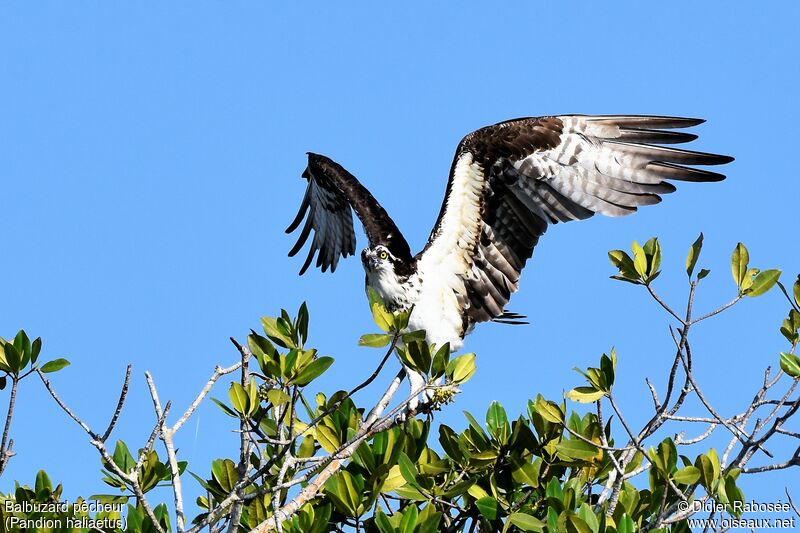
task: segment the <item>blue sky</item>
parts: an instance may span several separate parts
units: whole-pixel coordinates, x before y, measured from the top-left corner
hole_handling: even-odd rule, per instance
[[[497,399],[516,415],[537,392],[554,399],[581,380],[570,368],[591,365],[614,344],[620,357],[619,397],[634,424],[650,415],[645,375],[662,380],[672,356],[666,318],[641,290],[612,281],[606,252],[658,234],[665,252],[665,269],[656,288],[677,305],[683,301],[685,251],[701,230],[707,238],[701,265],[713,269],[697,300],[706,310],[734,296],[728,256],[738,240],[748,244],[754,266],[784,268],[787,282],[800,270],[797,248],[796,94],[797,4],[647,3],[504,3],[502,9],[475,3],[334,6],[324,2],[277,6],[253,2],[153,3],[3,3],[0,9],[0,173],[3,197],[0,335],[10,337],[20,328],[44,339],[44,358],[68,357],[73,363],[52,380],[63,398],[96,429],[106,427],[127,363],[134,364],[133,387],[117,434],[134,448],[145,442],[154,421],[142,373],[152,371],[163,399],[172,398],[176,411],[186,406],[217,363],[231,363],[237,357],[227,337],[243,338],[262,316],[309,302],[313,345],[338,360],[320,384],[327,390],[352,387],[377,362],[378,352],[355,347],[359,334],[374,330],[363,296],[363,272],[358,260],[345,261],[334,276],[317,272],[297,277],[302,260],[285,258],[294,240],[283,233],[301,201],[306,150],[330,155],[359,177],[385,206],[416,250],[422,247],[438,212],[453,151],[461,136],[481,126],[517,116],[574,113],[672,114],[707,118],[694,148],[736,156],[721,184],[684,184],[661,204],[624,219],[598,219],[551,228],[538,247],[509,309],[531,316],[530,327],[483,325],[469,338],[465,349],[477,352],[479,371],[439,419],[461,429],[463,408],[482,416],[491,399]],[[785,346],[776,330],[787,310],[776,292],[744,304],[698,329],[695,349],[698,373],[708,395],[727,413],[749,402],[765,368]],[[104,493],[96,453],[78,427],[60,413],[36,379],[24,381],[12,430],[17,454],[0,482],[3,492],[17,479],[31,484],[39,467],[66,484],[66,495]],[[211,458],[235,455],[230,421],[208,405],[177,442],[194,470],[206,475]],[[786,485],[800,498],[797,473],[780,472],[744,480],[745,494],[763,500],[781,498]],[[364,403],[375,397],[377,387],[359,396]]]

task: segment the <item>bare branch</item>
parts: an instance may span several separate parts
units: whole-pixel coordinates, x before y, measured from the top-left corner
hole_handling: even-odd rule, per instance
[[[185,519],[182,496],[182,484],[180,476],[180,471],[173,442],[174,430],[166,426],[166,410],[162,410],[157,390],[150,372],[145,372],[145,376],[148,386],[156,414],[160,422],[160,429],[161,439],[165,446],[170,467],[170,472],[172,483],[173,495],[176,512],[176,528],[179,533],[183,533],[185,526]],[[167,407],[171,404],[168,402]]]
[[[242,363],[240,361],[235,364],[227,368],[223,368],[217,365],[213,373],[198,395],[186,411],[175,424],[171,428],[173,433],[177,432],[193,414],[210,391],[218,379],[223,376],[231,373],[239,369]]]
[[[2,441],[0,444],[0,474],[2,474],[6,467],[10,458],[15,454],[12,450],[13,444],[13,440],[9,441],[8,439],[10,427],[14,412],[19,378],[11,375],[12,385],[6,419],[3,432]]]
[[[76,422],[90,437],[94,441],[102,441],[99,436],[91,430],[87,424],[85,423],[74,413],[70,409],[58,396],[52,387],[49,381],[39,369],[37,369],[37,373],[51,396],[66,414]]]
[[[120,397],[113,415],[106,430],[100,439],[105,442],[112,432],[117,422],[127,396],[129,385],[132,365],[128,364],[124,381],[120,394]]]
[[[722,312],[731,307],[737,303],[742,299],[743,295],[739,295],[731,301],[717,309],[699,317],[690,322],[690,324],[695,324],[702,321],[712,317]]]
[[[657,303],[671,315],[683,325],[685,325],[684,319],[683,319],[667,305],[653,289],[650,284],[646,284],[645,286],[648,291]]]

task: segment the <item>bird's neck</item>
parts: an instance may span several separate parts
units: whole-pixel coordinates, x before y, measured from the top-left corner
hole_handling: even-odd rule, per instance
[[[367,272],[366,279],[366,285],[374,289],[382,299],[389,310],[393,312],[408,310],[414,303],[419,291],[419,286],[418,277],[416,273],[406,277],[397,276],[393,271],[383,271],[381,272]]]

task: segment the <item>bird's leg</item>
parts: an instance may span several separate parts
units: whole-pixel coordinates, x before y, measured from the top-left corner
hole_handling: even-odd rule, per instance
[[[424,375],[404,365],[408,378],[411,392],[414,396],[409,403],[409,409],[413,410],[417,408],[419,404],[419,392],[424,386],[426,384]],[[417,394],[413,393],[417,392]]]

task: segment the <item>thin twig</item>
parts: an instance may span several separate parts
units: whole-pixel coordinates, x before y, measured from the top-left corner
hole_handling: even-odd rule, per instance
[[[706,314],[700,317],[693,320],[690,324],[695,324],[702,321],[712,317],[722,312],[731,307],[737,303],[742,299],[743,295],[739,295],[731,301],[717,309]]]
[[[213,373],[198,395],[186,411],[172,427],[173,433],[178,431],[193,414],[219,378],[223,376],[231,373],[239,369],[242,363],[240,361],[235,364],[227,368],[223,368],[217,365]]]
[[[126,369],[126,373],[123,385],[121,389],[120,396],[115,410],[111,420],[106,430],[100,439],[105,442],[112,432],[118,420],[128,393],[132,365],[129,364]]]

